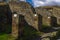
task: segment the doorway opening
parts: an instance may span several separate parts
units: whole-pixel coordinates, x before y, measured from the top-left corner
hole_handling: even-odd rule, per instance
[[[57,18],[53,16],[51,16],[51,26],[56,27],[57,27]]]

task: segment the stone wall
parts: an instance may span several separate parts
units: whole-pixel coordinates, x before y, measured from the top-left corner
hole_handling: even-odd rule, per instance
[[[28,24],[34,27],[35,29],[38,29],[38,20],[39,18],[38,18],[38,15],[41,15],[42,16],[42,25],[51,26],[53,23],[51,22],[51,19],[52,19],[51,16],[54,16],[56,17],[59,16],[59,13],[57,14],[56,12],[57,12],[58,10],[56,10],[56,7],[52,7],[53,6],[49,7],[47,6],[47,7],[38,7],[38,8],[33,8],[30,4],[24,2],[16,3],[15,2],[9,3],[11,9],[13,13],[14,11],[17,12],[17,14],[20,14],[23,15],[25,17],[25,19]],[[34,14],[38,14],[37,16],[34,16]],[[35,13],[33,9],[35,9]],[[57,23],[58,23],[58,19],[57,19]],[[36,21],[35,19],[37,19]],[[11,4],[13,4],[11,5]],[[55,20],[53,19],[53,20]],[[17,4],[18,4],[18,5]],[[17,5],[17,6],[16,5]]]
[[[60,20],[59,22],[60,16],[60,8],[59,7],[55,7],[53,10],[53,14],[57,19],[57,24],[59,24],[60,26]]]
[[[38,26],[37,22],[39,21],[35,20],[36,19],[38,19],[37,15],[36,18],[35,17],[35,13],[33,12],[33,8],[30,4],[23,2],[18,3],[12,2],[9,3],[10,9],[13,11],[11,12],[15,12],[20,15],[20,14],[24,16],[26,21],[27,21],[27,23],[35,28],[39,27]],[[17,5],[17,6],[16,7],[16,5]]]
[[[52,16],[56,17],[57,21],[58,22],[56,23],[60,25],[59,20],[60,14],[59,10],[60,12],[60,8],[55,6],[48,7],[50,6],[47,6],[43,7],[39,7],[35,8],[36,13],[42,15],[43,17],[43,23],[44,25],[48,24],[46,25],[51,25],[51,18],[48,18]],[[50,20],[50,21],[49,22],[49,20]]]

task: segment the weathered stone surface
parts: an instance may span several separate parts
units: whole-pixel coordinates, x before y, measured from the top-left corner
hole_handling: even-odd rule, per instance
[[[51,13],[46,9],[50,9],[50,6],[49,8],[39,7],[37,8],[35,8],[36,13],[41,15],[42,17],[42,21],[43,19],[42,23],[43,25],[47,25],[50,26],[50,21],[51,17],[50,19],[51,15]]]
[[[51,17],[49,18],[46,16],[45,16],[41,19],[43,19],[42,23],[44,24],[42,25],[51,26],[50,21],[51,23]]]
[[[40,39],[43,40],[50,40],[50,38],[42,38],[44,39]]]
[[[40,25],[37,25],[40,24],[38,23],[39,22],[39,16],[38,15],[41,15],[42,17],[40,17],[41,19],[40,21],[42,20],[42,23],[43,25],[48,25],[49,26],[51,25],[51,16],[53,16],[57,18],[57,23],[60,24],[60,12],[59,13],[60,9],[58,7],[39,7],[39,8],[35,8],[36,13],[34,13],[34,11],[32,10],[33,9],[30,4],[26,3],[26,2],[20,2],[20,3],[17,3],[17,2],[11,2],[9,3],[9,6],[12,12],[12,36],[14,36],[15,38],[18,37],[18,23],[19,23],[19,15],[23,15],[26,21],[29,25],[33,26],[33,28],[35,28],[36,30],[39,30],[40,27],[41,27]],[[42,35],[42,37],[51,36],[51,37],[56,35],[56,32],[53,33],[47,33],[47,34]],[[41,40],[51,40],[49,38],[45,38]],[[14,12],[17,14],[17,16],[16,15],[14,15]],[[4,4],[5,5],[5,4]],[[37,15],[37,16],[36,16]],[[53,19],[54,20],[54,19]],[[40,22],[41,23],[41,22]],[[39,26],[39,27],[38,27]]]
[[[35,29],[37,27],[38,29],[38,23],[37,25],[38,21],[38,20],[33,21],[35,20],[34,19],[38,19],[37,15],[36,18],[35,18],[34,13],[32,9],[33,9],[31,5],[27,3],[23,2],[18,3],[16,2],[10,2],[9,4],[10,6],[10,10],[11,8],[12,12],[17,12],[15,13],[20,14],[24,16],[25,18],[25,19],[29,25],[34,26]]]
[[[19,20],[19,17],[18,17],[19,15],[23,15],[27,23],[32,26],[33,26],[33,28],[35,28],[36,30],[38,30],[38,16],[35,16],[35,14],[33,12],[32,8],[30,4],[24,2],[17,3],[17,2],[10,2],[9,5],[12,12],[12,36],[17,37],[18,36],[18,28],[19,27],[18,24],[20,20]],[[14,17],[13,15],[14,15],[14,11],[17,14],[18,14],[17,17]],[[16,15],[15,16],[16,16]],[[21,24],[20,24],[21,25]],[[20,29],[21,29],[21,28]],[[21,30],[20,31],[21,31]]]
[[[57,24],[59,24],[60,26],[58,18],[60,17],[60,13],[59,10],[60,12],[60,7],[54,6],[45,6],[43,7],[39,7],[35,8],[36,13],[42,15],[44,20],[44,21],[48,20],[46,21],[48,22],[43,22],[44,24],[47,23],[48,26],[48,24],[51,25],[50,22],[52,21],[48,21],[52,19],[48,19],[49,18],[47,17],[55,16],[57,19]],[[44,18],[48,18],[46,19]]]
[[[15,14],[12,14],[12,36],[16,38],[18,37],[18,27],[19,19],[19,15],[17,13],[15,17]]]
[[[60,26],[60,18],[57,18],[57,24],[59,24]]]

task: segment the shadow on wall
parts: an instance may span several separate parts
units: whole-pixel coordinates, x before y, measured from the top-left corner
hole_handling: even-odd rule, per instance
[[[42,17],[39,13],[38,18],[38,24],[39,32],[42,26]]]
[[[18,40],[40,40],[40,36],[39,36],[35,33],[38,31],[31,26],[25,21],[24,16],[20,15],[19,18],[19,35],[17,39]]]
[[[4,5],[0,6],[0,33],[11,33],[11,29],[12,25],[11,27],[12,23],[12,15],[11,11],[9,7],[9,5]]]

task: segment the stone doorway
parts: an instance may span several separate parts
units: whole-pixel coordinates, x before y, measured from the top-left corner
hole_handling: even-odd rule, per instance
[[[38,24],[39,32],[42,26],[42,16],[40,15],[38,15]]]
[[[35,40],[38,37],[38,38],[41,38],[38,35],[36,36],[36,34],[32,34],[34,29],[34,32],[37,31],[34,27],[28,24],[25,19],[23,15],[19,15],[19,27],[18,27],[18,38],[16,40],[20,40],[21,38],[23,38],[23,40]],[[35,36],[34,38],[31,37]],[[28,33],[26,34],[26,33]],[[27,18],[28,19],[28,18]],[[29,34],[29,35],[28,34]],[[27,35],[28,35],[28,36]],[[36,37],[36,38],[35,37]]]
[[[19,37],[18,35],[19,38],[23,36],[23,29],[25,25],[25,20],[23,15],[19,15],[19,22],[18,33]]]
[[[53,16],[51,16],[51,26],[56,27],[57,25],[57,18]]]

